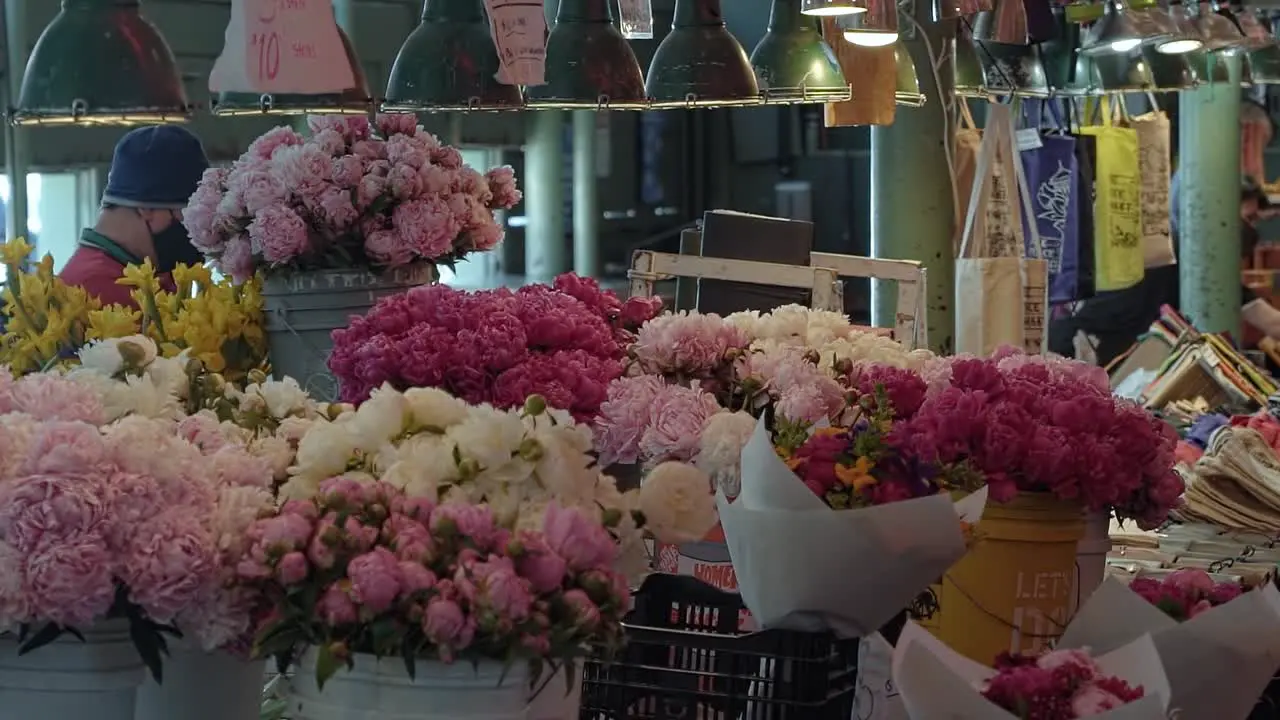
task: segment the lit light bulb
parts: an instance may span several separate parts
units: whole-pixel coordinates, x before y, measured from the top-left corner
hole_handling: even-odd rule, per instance
[[[1110,48],[1113,52],[1120,53],[1125,53],[1135,48],[1141,43],[1141,39],[1132,38],[1115,41],[1110,44]]]
[[[844,32],[844,38],[849,42],[853,44],[865,47],[882,47],[890,45],[897,42],[899,35],[897,32],[877,31],[852,31],[848,30]]]
[[[1203,41],[1194,38],[1172,40],[1158,45],[1156,49],[1159,53],[1171,55],[1182,54],[1196,51],[1203,47]]]
[[[853,0],[812,0],[802,5],[801,13],[809,16],[824,17],[846,16],[866,12],[867,8],[855,5]]]

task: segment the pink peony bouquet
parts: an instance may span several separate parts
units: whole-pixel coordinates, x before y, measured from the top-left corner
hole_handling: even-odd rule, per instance
[[[608,384],[622,374],[622,361],[633,330],[659,310],[658,301],[646,299],[619,300],[613,293],[601,290],[593,280],[566,273],[555,280],[554,286],[530,285],[514,291],[503,289],[470,293],[441,286],[420,287],[380,301],[365,317],[353,319],[349,327],[335,332],[329,367],[341,384],[341,399],[357,404],[386,382],[400,389],[420,387],[440,388],[471,404],[490,403],[500,408],[520,408],[531,395],[541,395],[551,407],[568,410],[581,420],[594,418],[606,396]]]
[[[159,681],[166,634],[188,633],[206,649],[233,648],[246,641],[256,602],[250,589],[233,581],[248,525],[273,507],[270,466],[241,446],[228,445],[204,452],[178,435],[174,421],[131,414],[107,424],[109,409],[94,383],[55,373],[32,374],[14,382],[0,371],[0,520],[0,628],[17,628],[24,652],[107,619],[128,621],[139,654]]]
[[[488,506],[459,502],[437,504],[426,498],[413,498],[387,483],[362,484],[346,477],[326,481],[312,500],[287,502],[276,515],[261,520],[250,529],[252,544],[239,569],[241,577],[260,586],[271,599],[274,611],[259,630],[255,652],[287,665],[306,647],[312,651],[302,659],[320,687],[343,666],[352,667],[360,657],[402,657],[411,677],[418,661],[571,662],[593,648],[618,648],[623,638],[621,619],[629,604],[627,579],[611,569],[618,548],[605,527],[582,511],[551,504],[540,527],[513,531],[501,526]]]
[[[1205,611],[1224,604],[1240,596],[1245,591],[1239,581],[1215,582],[1207,572],[1192,567],[1178,570],[1161,579],[1145,577],[1135,578],[1130,585],[1130,589],[1175,620],[1182,622],[1193,618]]]
[[[995,662],[996,674],[985,682],[982,694],[990,702],[1023,720],[1072,720],[1100,715],[1141,699],[1145,695],[1143,686],[1133,687],[1120,678],[1107,675],[1086,651],[1065,649],[1047,652],[1038,656],[1003,654]]]
[[[1072,361],[1030,359],[1015,351],[1002,351],[988,359],[962,358],[946,362],[942,374],[926,367],[926,379],[932,379],[928,396],[913,417],[894,428],[888,441],[905,457],[922,466],[931,466],[944,475],[982,476],[994,501],[1006,502],[1020,492],[1048,492],[1060,498],[1080,501],[1091,512],[1113,508],[1118,518],[1134,518],[1143,529],[1157,527],[1179,503],[1184,485],[1173,469],[1177,432],[1130,401],[1114,398],[1092,372],[1076,371]]]
[[[182,215],[194,244],[223,272],[242,282],[261,268],[394,268],[415,262],[452,263],[472,252],[493,249],[503,238],[503,229],[492,212],[511,208],[522,199],[510,167],[500,167],[483,174],[463,163],[461,154],[418,126],[413,115],[379,115],[372,124],[364,117],[314,116],[307,119],[312,134],[307,138],[288,127],[279,127],[258,138],[230,168],[209,168]]]

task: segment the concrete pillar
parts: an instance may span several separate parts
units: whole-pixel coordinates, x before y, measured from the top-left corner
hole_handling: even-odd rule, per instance
[[[1207,332],[1230,332],[1238,336],[1241,329],[1240,196],[1240,58],[1215,55],[1214,61],[1227,63],[1231,83],[1211,84],[1180,92],[1179,121],[1179,268],[1181,309],[1200,330]]]
[[[5,154],[5,173],[9,178],[10,195],[6,214],[6,237],[10,240],[27,234],[28,210],[28,197],[26,179],[29,169],[30,129],[13,126],[0,119],[4,126]],[[5,112],[5,108],[15,105],[19,96],[27,58],[27,44],[24,32],[26,25],[26,0],[9,0],[3,3],[6,53],[5,62],[6,72],[4,93],[0,93],[0,100],[7,100],[0,108],[0,113]]]
[[[575,273],[589,278],[600,274],[599,231],[602,215],[600,209],[596,175],[597,153],[596,110],[578,110],[573,112],[573,133],[572,142],[573,164],[573,269]]]
[[[545,282],[570,269],[571,265],[565,240],[564,204],[564,155],[563,151],[565,112],[560,110],[542,110],[527,113],[524,180],[526,225],[525,270],[528,282]]]
[[[76,249],[81,228],[94,221],[91,216],[86,224],[84,215],[85,206],[81,204],[78,189],[80,173],[75,172],[43,173],[38,208],[42,226],[36,250],[37,257],[48,253],[53,256],[55,269],[59,271]]]
[[[923,262],[927,271],[926,310],[929,348],[950,354],[954,347],[954,296],[955,268],[953,242],[956,221],[952,184],[945,153],[944,138],[954,137],[954,127],[945,111],[954,90],[950,48],[955,39],[955,23],[922,23],[934,53],[948,59],[935,74],[928,70],[933,66],[922,37],[907,37],[906,27],[903,34],[918,72],[921,88],[929,100],[922,108],[898,107],[893,125],[871,128],[871,207],[872,255],[878,258],[909,259]],[[893,327],[896,313],[896,296],[891,282],[874,282],[872,289],[872,322],[879,327]]]

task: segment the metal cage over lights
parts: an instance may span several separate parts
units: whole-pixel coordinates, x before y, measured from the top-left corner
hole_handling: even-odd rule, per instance
[[[921,91],[918,74],[915,63],[905,42],[900,40],[894,44],[895,72],[895,104],[911,107],[923,107],[927,102],[927,96]]]
[[[952,62],[954,89],[956,95],[963,97],[984,97],[982,69],[976,54],[975,44],[965,25],[961,24],[957,31],[957,35],[954,45]]]
[[[766,34],[752,51],[750,61],[766,104],[842,102],[851,98],[851,89],[830,46],[824,41],[817,18],[807,17],[798,12],[802,0],[773,0]]]
[[[181,122],[190,119],[191,110],[174,55],[158,29],[140,14],[140,0],[62,0],[60,11],[40,35],[27,63],[16,105],[10,117],[15,124],[92,124],[127,125]]]
[[[546,47],[546,85],[526,87],[526,102],[532,108],[592,108],[616,110],[647,109],[643,71],[629,43],[615,24],[610,0],[560,0],[555,23],[549,34]]]
[[[391,70],[382,110],[394,112],[480,110],[517,110],[523,107],[523,99],[519,87],[500,83],[496,78],[500,64],[481,0],[424,0],[420,23],[408,36],[398,53]]]
[[[653,109],[750,106],[761,104],[762,100],[755,74],[745,50],[727,28],[722,15],[720,0],[676,0],[672,29],[661,42],[654,55],[646,79],[646,91]]]
[[[345,31],[337,27],[353,77],[353,86],[338,93],[324,94],[258,94],[243,92],[221,92],[214,103],[213,114],[220,116],[270,115],[329,114],[368,114],[374,109],[375,103],[369,92],[364,72],[350,40]]]
[[[1161,53],[1153,46],[1147,46],[1140,49],[1148,67],[1155,92],[1169,92],[1193,88],[1201,84],[1199,75],[1185,53],[1177,54]]]

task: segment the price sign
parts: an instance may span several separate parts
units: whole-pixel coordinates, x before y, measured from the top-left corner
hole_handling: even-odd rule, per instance
[[[653,16],[651,4],[651,0],[619,0],[620,22],[620,28],[623,35],[629,39],[650,39],[654,38],[653,27]]]
[[[533,86],[545,84],[545,70],[547,27],[542,0],[485,0],[491,31],[501,65],[497,78],[502,84]]]
[[[261,94],[320,94],[337,93],[355,86],[355,80],[336,22],[331,0],[232,0],[230,21],[226,31],[224,47],[211,72],[209,85],[212,92],[247,92]]]

